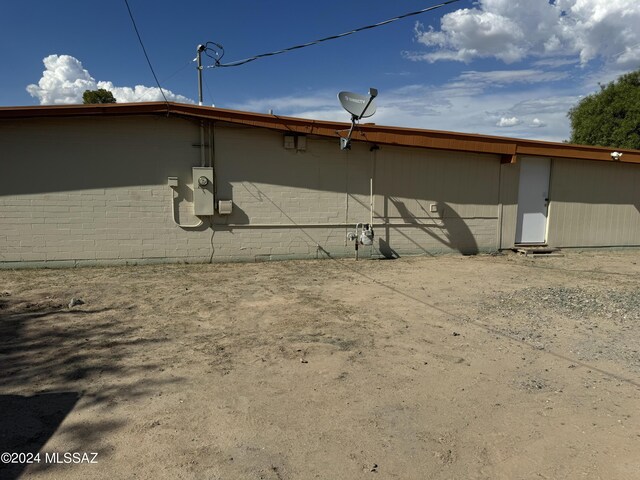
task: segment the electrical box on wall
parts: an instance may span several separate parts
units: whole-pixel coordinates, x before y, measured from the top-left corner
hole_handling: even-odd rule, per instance
[[[233,201],[231,200],[220,200],[218,203],[218,213],[221,215],[229,215],[232,213]]]
[[[193,196],[194,214],[197,216],[209,216],[214,215],[214,197],[213,168],[209,167],[193,167]]]
[[[284,148],[287,149],[295,149],[296,147],[296,137],[292,135],[284,135]]]

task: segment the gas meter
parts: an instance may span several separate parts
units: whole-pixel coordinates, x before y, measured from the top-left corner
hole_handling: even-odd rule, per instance
[[[374,233],[373,226],[370,224],[357,223],[355,227],[355,232],[348,232],[347,237],[348,241],[353,241],[355,249],[355,255],[356,261],[358,258],[358,249],[359,245],[368,246],[373,245]]]
[[[362,230],[360,236],[360,243],[365,246],[369,246],[373,244],[374,232],[372,226],[369,224],[365,224],[362,226]]]

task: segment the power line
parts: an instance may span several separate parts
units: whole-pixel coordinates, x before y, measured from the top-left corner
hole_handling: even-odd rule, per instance
[[[169,113],[169,103],[159,82],[148,55],[144,45],[137,27],[136,23],[129,5],[128,0],[124,0],[126,6],[131,20],[138,39],[150,69],[157,85],[162,95],[167,106],[167,113]]]
[[[183,66],[178,69],[173,73],[163,79],[163,83],[164,83],[171,79],[182,72],[193,63],[193,60],[188,60]]]
[[[389,24],[405,18],[425,13],[459,1],[461,0],[448,0],[442,3],[416,11],[404,14],[393,18],[336,35],[323,38],[306,43],[275,51],[252,56],[245,59],[227,63],[221,63],[221,60],[224,55],[224,48],[220,45],[212,42],[207,42],[205,53],[215,61],[214,65],[209,66],[206,68],[227,67],[235,67],[249,63],[262,58],[282,54],[291,51],[304,48],[324,42],[337,39],[357,33],[366,30],[375,28]],[[211,43],[218,49],[213,49],[208,46]],[[215,56],[209,55],[207,51],[213,52]]]
[[[203,77],[203,81],[206,88],[208,94],[210,98],[211,105],[212,107],[214,103],[213,99],[213,95],[209,86],[206,80],[207,79]]]

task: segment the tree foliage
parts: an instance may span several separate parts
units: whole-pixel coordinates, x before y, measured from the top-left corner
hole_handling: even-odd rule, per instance
[[[99,89],[95,90],[86,90],[83,94],[83,104],[95,104],[112,103],[116,103],[116,100],[113,95],[112,92],[105,89]]]
[[[600,91],[584,98],[568,112],[572,130],[570,142],[572,143],[621,148],[640,149],[640,70],[622,76],[616,81],[600,87]]]

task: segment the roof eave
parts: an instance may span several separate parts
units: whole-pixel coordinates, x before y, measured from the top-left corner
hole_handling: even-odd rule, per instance
[[[518,155],[525,155],[588,160],[613,161],[624,163],[640,163],[640,151],[625,149],[615,149],[624,154],[620,160],[615,160],[610,156],[613,149],[609,148],[472,134],[464,133],[362,124],[353,134],[353,140],[379,144],[503,155],[516,159]],[[345,130],[350,127],[350,123],[324,121],[232,110],[170,102],[144,102],[124,104],[63,105],[12,107],[0,107],[0,120],[7,119],[94,116],[149,115],[175,115],[276,130],[296,134],[314,135],[335,138],[346,134]]]

